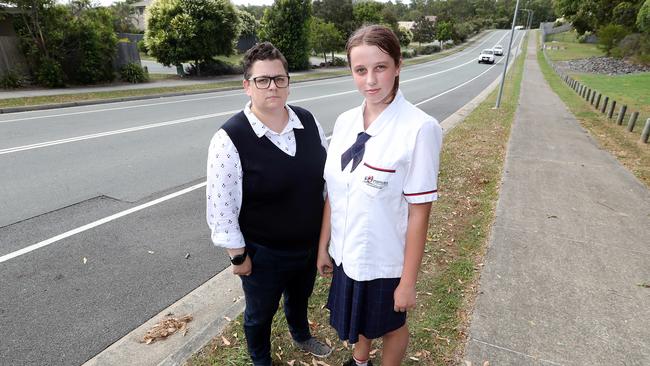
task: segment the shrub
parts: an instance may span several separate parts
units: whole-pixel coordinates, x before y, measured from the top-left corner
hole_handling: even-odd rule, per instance
[[[586,43],[589,38],[592,34],[590,31],[588,31],[581,35],[578,35],[577,38],[578,43]]]
[[[120,78],[124,81],[132,83],[141,83],[149,81],[149,75],[139,64],[131,62],[123,66],[120,70]]]
[[[18,88],[22,86],[22,78],[20,74],[15,71],[10,69],[2,74],[0,77],[0,86],[4,89],[14,89]]]
[[[435,53],[440,52],[440,46],[438,45],[427,45],[416,48],[417,52],[417,53],[421,55],[429,55]]]
[[[53,59],[49,58],[44,58],[40,63],[36,72],[36,82],[40,85],[53,88],[57,87],[61,87],[65,86],[64,82],[65,76],[62,68],[59,62]]]
[[[609,57],[611,54],[611,50],[616,47],[619,42],[622,41],[629,32],[626,28],[620,25],[614,24],[610,24],[600,28],[597,33],[599,41],[599,46]]]
[[[402,50],[401,52],[402,58],[406,59],[407,58],[412,58],[413,56],[412,52],[408,50]]]
[[[141,40],[137,42],[137,47],[139,51],[145,54],[148,54],[148,49],[144,40]]]
[[[330,61],[331,66],[347,66],[347,61],[343,58],[338,57],[334,57],[331,62]]]
[[[240,65],[234,65],[230,63],[219,60],[210,60],[212,61],[202,62],[198,64],[199,65],[194,64],[187,68],[186,68],[185,72],[190,76],[215,76],[224,75],[243,74],[243,67]]]

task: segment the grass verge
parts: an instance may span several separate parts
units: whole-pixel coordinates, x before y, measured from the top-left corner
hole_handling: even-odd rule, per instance
[[[606,55],[595,44],[579,43],[577,39],[577,34],[575,30],[565,32],[556,34],[548,35],[546,42],[550,47],[547,51],[547,56],[553,61],[563,61],[593,57],[598,57]]]
[[[643,122],[650,117],[650,72],[633,74],[619,75],[584,74],[571,74],[572,77],[588,87],[610,97],[610,100],[616,100],[618,106],[628,105],[627,116],[631,115],[631,111],[639,111],[639,121]],[[642,124],[635,127],[639,130],[644,126]]]
[[[408,322],[410,328],[411,340],[404,365],[457,365],[462,356],[467,334],[468,316],[471,311],[478,283],[478,276],[494,215],[507,143],[518,100],[523,68],[524,57],[519,57],[507,79],[500,109],[495,110],[496,91],[492,93],[473,113],[446,135],[442,151],[439,184],[441,191],[439,200],[433,205],[424,258],[418,283],[418,308],[409,313]],[[228,325],[221,336],[214,339],[186,363],[191,366],[224,365],[236,366],[249,364],[240,316]],[[324,308],[330,280],[318,277],[309,307],[310,321],[313,334],[334,346],[335,351],[324,361],[326,365],[339,365],[349,358],[351,347],[346,343],[340,342],[328,324],[329,314]],[[292,345],[284,317],[281,311],[275,317],[271,336],[273,357],[278,365],[312,365],[315,361],[311,357],[296,351]],[[375,342],[371,357],[380,361],[380,342]]]
[[[646,119],[639,118],[637,122],[639,126],[632,132],[627,132],[626,126],[619,126],[615,123],[616,117],[610,120],[594,108],[571,89],[554,71],[547,61],[542,52],[538,52],[537,59],[546,80],[554,91],[558,95],[581,124],[602,147],[613,155],[640,180],[648,187],[650,187],[650,144],[645,144],[640,141],[640,132]],[[617,77],[610,79],[602,79],[598,76],[594,78],[603,82],[607,80],[613,84],[606,87],[616,93],[628,95],[632,95],[620,81],[621,79]],[[640,100],[646,100],[650,97],[646,86],[638,85],[641,96],[639,96]],[[641,80],[646,80],[647,76],[641,76]],[[646,113],[645,118],[649,117]],[[645,107],[647,112],[647,103]],[[586,85],[590,85],[587,81]]]

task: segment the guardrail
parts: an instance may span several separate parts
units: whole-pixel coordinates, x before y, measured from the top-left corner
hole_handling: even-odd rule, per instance
[[[595,90],[594,90],[574,79],[557,68],[555,64],[551,62],[546,53],[546,44],[542,41],[542,52],[548,64],[552,67],[556,74],[587,103],[602,114],[606,114],[608,120],[613,120],[617,104],[617,101]],[[630,116],[626,126],[627,132],[633,133],[639,116],[639,111],[633,111]],[[628,105],[621,105],[616,116],[615,124],[622,126],[628,109]],[[650,136],[650,118],[647,118],[645,125],[641,134],[641,142],[648,143]],[[541,27],[542,39],[545,39],[545,30]]]

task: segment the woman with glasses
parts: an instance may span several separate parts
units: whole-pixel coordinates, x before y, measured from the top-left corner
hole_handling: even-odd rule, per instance
[[[324,203],[324,182],[322,174],[325,161],[327,144],[322,128],[311,113],[299,107],[287,105],[290,78],[286,59],[271,43],[265,42],[256,45],[245,54],[243,87],[250,100],[242,111],[230,118],[214,136],[210,144],[207,167],[207,221],[211,231],[211,239],[215,245],[226,248],[231,258],[233,273],[240,276],[245,296],[244,328],[249,352],[254,365],[267,366],[272,365],[270,340],[272,320],[277,310],[281,296],[284,295],[284,311],[295,346],[318,357],[326,357],[332,351],[329,347],[311,336],[307,316],[308,299],[312,292],[315,278],[317,248]]]
[[[333,274],[327,306],[330,310],[330,323],[336,330],[340,338],[355,344],[353,356],[345,366],[362,366],[373,365],[369,358],[373,338],[383,338],[382,366],[397,366],[401,364],[407,348],[409,337],[406,321],[406,312],[415,308],[417,276],[423,254],[431,204],[437,197],[437,180],[442,134],[437,121],[407,101],[399,90],[399,76],[401,69],[401,52],[399,42],[394,33],[386,27],[373,25],[358,29],[348,40],[346,47],[348,61],[356,87],[365,99],[361,105],[340,115],[335,124],[324,172],[328,192],[319,247],[317,266],[321,274]]]

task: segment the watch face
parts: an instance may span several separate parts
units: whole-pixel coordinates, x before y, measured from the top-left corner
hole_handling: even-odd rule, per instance
[[[244,261],[246,256],[244,255],[237,255],[232,258],[231,259],[231,263],[234,265],[241,265]]]

